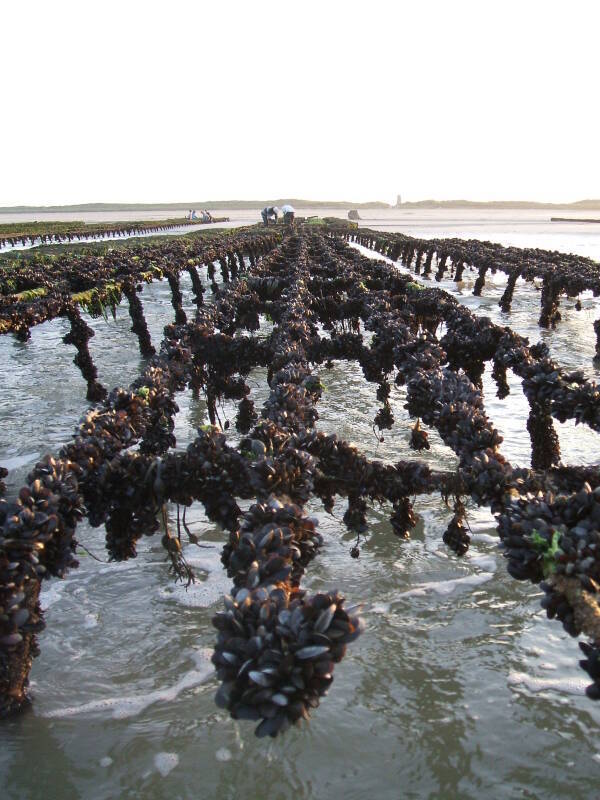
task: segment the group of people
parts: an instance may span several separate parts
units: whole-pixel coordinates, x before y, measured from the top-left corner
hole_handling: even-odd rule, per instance
[[[285,204],[280,209],[276,206],[269,206],[264,208],[261,212],[262,219],[265,226],[268,226],[272,222],[276,224],[281,212],[283,215],[283,222],[287,225],[293,225],[295,214],[295,210],[290,204]]]
[[[202,216],[198,217],[196,210],[190,209],[188,213],[188,220],[198,220],[204,223],[208,223],[213,221],[212,216],[209,211],[205,210],[201,210],[200,215]]]

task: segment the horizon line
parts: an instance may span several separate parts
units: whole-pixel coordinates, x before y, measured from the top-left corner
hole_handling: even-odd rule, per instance
[[[433,205],[440,206],[480,206],[509,205],[525,207],[567,207],[587,205],[600,205],[600,198],[587,198],[568,202],[562,201],[558,202],[533,200],[471,200],[463,198],[440,200],[429,198],[422,200],[408,200],[394,204],[379,200],[360,201],[336,200],[312,200],[300,198],[276,198],[275,200],[255,199],[238,199],[164,202],[160,201],[94,201],[75,203],[54,203],[48,204],[20,203],[0,206],[0,212],[8,213],[19,210],[27,211],[62,210],[72,209],[77,210],[95,207],[101,207],[106,210],[113,208],[117,210],[127,207],[132,209],[149,207],[170,209],[208,207],[232,207],[239,205],[261,206],[263,204],[287,202],[291,204],[309,206],[378,207],[397,209],[404,207]]]

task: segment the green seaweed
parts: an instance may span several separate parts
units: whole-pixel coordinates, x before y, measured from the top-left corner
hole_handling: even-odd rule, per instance
[[[562,554],[563,552],[559,545],[560,534],[557,530],[553,532],[551,542],[544,537],[534,528],[529,539],[532,544],[539,552],[542,559],[542,566],[544,577],[547,577],[555,571],[556,567],[556,556]]]
[[[113,318],[116,318],[116,307],[121,303],[121,286],[117,283],[107,283],[104,287],[88,290],[71,295],[71,300],[82,307],[91,317],[96,318],[101,316],[108,322],[108,310],[110,310]]]
[[[48,290],[44,287],[38,287],[38,288],[22,291],[14,296],[15,301],[27,302],[46,295]],[[7,285],[9,282],[7,280]]]

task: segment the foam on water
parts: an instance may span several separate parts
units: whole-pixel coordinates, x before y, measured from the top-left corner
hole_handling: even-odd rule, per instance
[[[173,686],[160,689],[145,694],[115,697],[109,697],[74,706],[65,707],[45,712],[43,716],[50,718],[61,718],[112,710],[111,716],[115,719],[123,719],[139,715],[152,705],[159,702],[172,702],[184,691],[206,682],[212,675],[214,670],[210,660],[213,651],[204,648],[191,654],[197,668],[185,673]]]
[[[231,587],[231,581],[224,571],[220,558],[220,551],[217,547],[213,550],[200,550],[193,545],[183,550],[187,562],[193,568],[197,578],[196,582],[187,587],[181,583],[162,586],[158,589],[158,595],[161,600],[173,601],[181,605],[192,608],[203,608],[211,606],[220,601],[224,594],[228,593]],[[207,577],[203,579],[198,573],[205,572]]]
[[[432,592],[444,596],[450,594],[460,587],[466,587],[468,588],[478,586],[492,579],[494,574],[490,572],[485,572],[480,574],[467,576],[451,580],[432,582],[420,584],[409,590],[398,594],[397,597],[425,596],[427,593]]]
[[[65,582],[53,581],[55,582],[43,584],[43,587],[40,593],[40,601],[42,609],[45,611],[50,608],[61,599],[66,584]]]
[[[482,555],[473,554],[471,550],[467,555],[469,563],[478,568],[487,572],[491,572],[495,571],[497,564],[495,556],[482,554]]]
[[[589,684],[589,678],[584,677],[582,672],[582,677],[542,677],[530,675],[526,673],[517,671],[511,671],[508,676],[507,682],[510,687],[523,686],[529,691],[533,693],[537,693],[545,691],[555,691],[564,694],[579,695],[584,694],[586,686]]]
[[[156,768],[162,777],[166,777],[179,763],[179,756],[175,753],[161,752],[155,755],[154,762]]]
[[[476,542],[496,544],[498,543],[498,537],[490,534],[480,533],[474,533],[471,537],[472,542]]]

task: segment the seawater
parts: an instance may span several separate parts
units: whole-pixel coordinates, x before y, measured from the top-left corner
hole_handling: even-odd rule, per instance
[[[355,539],[340,522],[346,505],[339,499],[331,517],[314,501],[308,509],[319,518],[326,545],[308,570],[303,585],[312,592],[337,587],[353,602],[365,602],[366,631],[336,668],[333,685],[309,725],[269,742],[255,739],[252,724],[235,722],[213,704],[217,683],[209,660],[215,636],[210,621],[230,585],[218,559],[225,536],[194,505],[187,520],[208,548],[185,549],[200,581],[187,590],[171,581],[158,537],[140,540],[138,559],[120,564],[100,563],[82,550],[79,569],[43,588],[47,628],[40,637],[41,653],[32,670],[33,709],[0,725],[0,785],[5,798],[150,798],[311,798],[482,798],[596,798],[600,771],[600,708],[585,697],[586,674],[578,668],[578,645],[542,613],[539,589],[510,579],[496,545],[494,520],[487,510],[467,507],[473,545],[465,558],[459,560],[441,543],[451,513],[436,496],[415,501],[419,522],[410,541],[398,541],[392,534],[388,506],[369,510],[369,532],[357,561],[348,556]],[[0,464],[10,467],[9,492],[16,490],[39,457],[68,441],[87,406],[84,381],[72,361],[74,349],[60,342],[68,327],[59,319],[34,328],[28,344],[0,336]],[[440,283],[472,309],[537,341],[544,339],[560,364],[581,368],[594,380],[592,323],[600,314],[598,300],[584,295],[582,311],[575,311],[574,300],[561,300],[563,319],[554,333],[538,329],[539,293],[530,285],[518,286],[511,315],[501,314],[497,304],[504,287],[503,275],[487,276],[483,297],[472,297],[473,276],[466,272],[464,284]],[[344,362],[318,372],[326,388],[320,405],[318,427],[354,442],[369,456],[388,462],[416,456],[408,447],[409,424],[402,388],[393,387],[391,401],[396,422],[382,444],[373,434],[372,421],[379,404],[357,365]],[[600,259],[600,235],[581,225],[559,234],[543,222],[452,220],[423,214],[407,232],[422,236],[452,235],[577,252]],[[103,384],[128,386],[143,366],[125,305],[113,319],[86,320],[97,333],[89,344]],[[509,373],[510,397],[498,401],[488,366],[483,378],[487,412],[505,438],[501,450],[514,463],[529,465],[528,408],[519,379]],[[557,423],[564,463],[599,463],[598,436],[581,426]],[[167,282],[144,286],[142,302],[154,343],[161,342],[163,326],[174,317]],[[185,448],[207,417],[204,401],[178,395],[177,448]],[[457,457],[430,431],[431,450],[422,457],[434,467],[453,468]],[[105,559],[103,531],[83,522],[77,536],[96,557]],[[256,369],[249,378],[257,408],[267,397],[265,370]],[[398,230],[398,220],[387,216],[364,224]],[[192,312],[191,288],[187,275],[181,276],[186,310]],[[233,423],[236,408],[227,402],[220,415]],[[271,326],[263,320],[260,335],[268,335]]]

